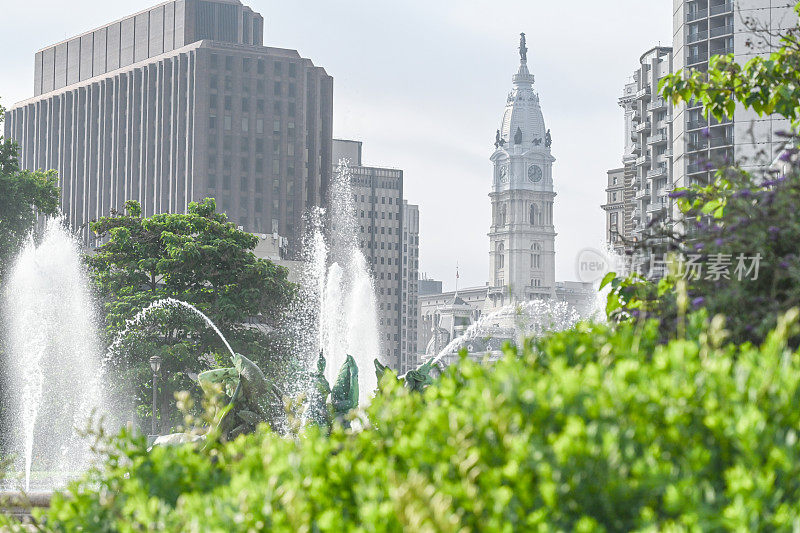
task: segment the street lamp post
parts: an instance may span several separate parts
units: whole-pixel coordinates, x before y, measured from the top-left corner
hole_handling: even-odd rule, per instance
[[[149,361],[153,374],[153,381],[152,385],[153,389],[152,422],[152,435],[157,435],[157,381],[162,360],[160,356],[155,355],[155,356],[150,357]]]

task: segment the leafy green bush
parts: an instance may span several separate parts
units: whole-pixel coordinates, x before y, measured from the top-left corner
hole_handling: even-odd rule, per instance
[[[361,418],[366,428],[359,432],[335,428],[328,439],[313,427],[300,439],[283,438],[265,429],[226,444],[211,443],[204,449],[187,446],[157,448],[148,453],[143,439],[123,433],[102,469],[55,496],[44,523],[51,530],[134,531],[340,531],[351,530],[388,531],[510,531],[514,530],[613,531],[668,529],[766,531],[792,530],[800,525],[800,354],[789,350],[785,341],[796,327],[798,312],[793,310],[761,346],[725,344],[721,319],[708,324],[700,313],[687,318],[687,339],[658,344],[658,323],[585,325],[527,344],[520,355],[508,348],[505,358],[488,368],[463,359],[422,394],[410,393],[388,375],[381,382],[381,391]]]

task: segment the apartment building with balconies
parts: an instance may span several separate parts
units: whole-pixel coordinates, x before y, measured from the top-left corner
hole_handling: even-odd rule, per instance
[[[743,63],[757,55],[767,54],[775,50],[779,42],[777,34],[795,25],[797,18],[792,9],[794,2],[782,0],[674,0],[673,30],[674,34],[673,69],[704,71],[708,69],[709,59],[712,55],[733,54],[736,62]],[[672,148],[673,152],[673,182],[676,187],[683,187],[695,183],[706,183],[713,175],[714,170],[721,165],[735,161],[744,169],[757,173],[765,171],[785,141],[780,132],[789,130],[789,123],[782,117],[775,115],[760,117],[753,112],[737,106],[733,116],[720,120],[705,117],[698,101],[674,107]]]
[[[665,215],[670,207],[669,192],[672,186],[672,120],[671,109],[666,100],[658,95],[658,86],[661,79],[672,71],[672,48],[657,46],[644,53],[639,60],[639,65],[624,88],[619,104],[624,110],[625,147],[622,168],[609,171],[607,190],[609,198],[603,207],[607,214],[608,243],[612,248],[622,250],[627,242],[639,241],[652,218]],[[611,231],[612,217],[623,217],[614,224],[616,231]]]

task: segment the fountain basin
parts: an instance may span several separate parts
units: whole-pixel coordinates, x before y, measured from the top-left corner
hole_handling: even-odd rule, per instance
[[[0,492],[0,514],[8,515],[24,522],[29,522],[31,519],[31,513],[33,509],[40,508],[49,508],[51,502],[52,492],[48,491],[32,492],[6,491],[8,492]]]

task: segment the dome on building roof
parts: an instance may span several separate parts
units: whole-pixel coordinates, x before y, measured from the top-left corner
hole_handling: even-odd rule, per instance
[[[539,95],[533,90],[534,76],[528,71],[526,55],[522,55],[518,73],[512,77],[513,88],[508,97],[500,131],[501,136],[505,143],[506,150],[512,147],[518,142],[523,148],[528,149],[534,146],[545,148],[545,140],[546,128],[539,102]]]

